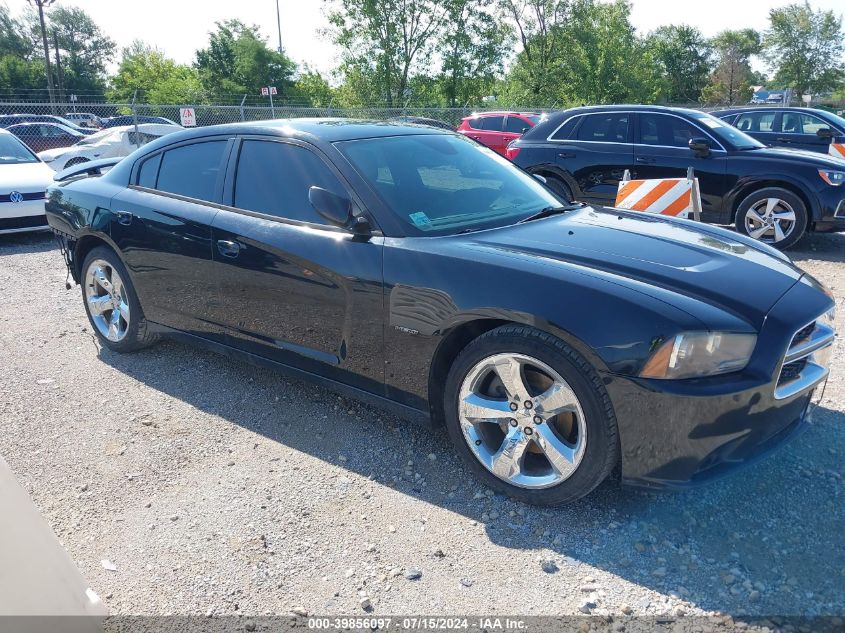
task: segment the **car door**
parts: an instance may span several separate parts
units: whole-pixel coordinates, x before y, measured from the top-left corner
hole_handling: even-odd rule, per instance
[[[817,133],[820,128],[831,128],[829,124],[819,117],[808,113],[795,111],[784,111],[781,120],[781,128],[778,135],[778,144],[783,147],[825,153],[829,152],[830,139],[826,137],[820,137]]]
[[[519,116],[515,115],[508,115],[505,120],[504,124],[503,141],[504,148],[506,149],[511,142],[519,138],[528,130],[532,127],[532,124]]]
[[[315,148],[299,142],[261,137],[244,137],[234,152],[224,195],[227,204],[217,215],[212,224],[219,316],[233,345],[252,353],[379,394],[383,393],[383,237],[376,235],[362,237],[329,223],[309,204],[309,187],[320,187],[353,200],[357,214],[364,211],[337,170]]]
[[[766,145],[773,146],[777,146],[780,144],[778,140],[778,131],[782,114],[781,111],[769,109],[758,111],[740,113],[733,122],[734,127],[745,133]]]
[[[211,137],[168,146],[134,164],[130,186],[112,199],[109,220],[111,237],[120,249],[147,317],[152,321],[220,342],[224,342],[222,326],[213,318],[219,312],[212,303],[216,295],[217,285],[213,268],[211,222],[218,211],[222,194],[223,176],[232,141],[225,137]]]
[[[480,141],[485,145],[500,154],[505,155],[506,144],[504,138],[504,127],[505,115],[491,115],[482,117],[481,123],[483,128]]]
[[[637,117],[634,152],[635,165],[631,176],[636,179],[684,178],[689,167],[693,168],[695,176],[699,181],[702,204],[702,220],[717,221],[721,218],[722,204],[726,183],[727,153],[721,145],[702,129],[680,116],[662,113],[640,112]],[[706,156],[698,155],[689,148],[690,139],[704,137],[711,143],[711,152]]]
[[[568,172],[577,184],[577,190],[572,193],[576,199],[587,203],[611,206],[615,204],[617,190],[625,170],[633,168],[632,116],[629,112],[608,111],[599,113],[584,115],[568,120],[552,134],[551,140],[558,141],[555,159],[560,168]]]

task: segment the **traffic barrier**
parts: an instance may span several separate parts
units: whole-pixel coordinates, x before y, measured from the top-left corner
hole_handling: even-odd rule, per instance
[[[833,156],[838,158],[845,159],[845,144],[831,143],[829,149],[829,154]]]
[[[686,178],[653,179],[647,180],[631,180],[629,171],[625,170],[622,181],[619,183],[615,206],[622,209],[687,218],[692,214],[695,220],[700,220],[701,202],[698,180],[694,176],[693,169],[689,168]]]

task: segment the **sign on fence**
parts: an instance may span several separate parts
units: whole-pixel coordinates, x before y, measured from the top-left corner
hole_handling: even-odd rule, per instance
[[[195,112],[194,108],[180,108],[180,115],[181,125],[184,127],[191,127],[196,126],[196,119]]]

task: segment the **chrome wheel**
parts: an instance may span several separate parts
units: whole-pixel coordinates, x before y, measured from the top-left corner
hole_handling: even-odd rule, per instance
[[[745,216],[745,231],[751,237],[772,244],[782,242],[790,236],[796,225],[796,213],[792,206],[782,199],[770,197],[758,201],[749,208]]]
[[[498,354],[483,359],[471,368],[463,382],[459,394],[459,419],[464,438],[475,456],[490,472],[507,483],[523,488],[547,488],[564,482],[576,471],[583,457],[586,444],[586,427],[581,404],[568,383],[552,368],[537,359],[521,354]]]
[[[123,282],[117,271],[106,260],[98,259],[91,262],[86,271],[85,280],[85,295],[92,321],[102,336],[113,342],[120,342],[126,335],[130,321],[130,309]]]

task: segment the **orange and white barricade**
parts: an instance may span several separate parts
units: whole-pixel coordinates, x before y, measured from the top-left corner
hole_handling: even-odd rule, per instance
[[[615,205],[617,208],[655,214],[661,214],[684,218],[692,217],[696,220],[700,220],[701,202],[698,181],[694,176],[690,167],[687,178],[654,179],[648,180],[631,180],[627,169],[624,174],[623,179],[619,184]]]
[[[831,143],[829,147],[829,154],[837,158],[845,159],[845,144],[839,143]]]

